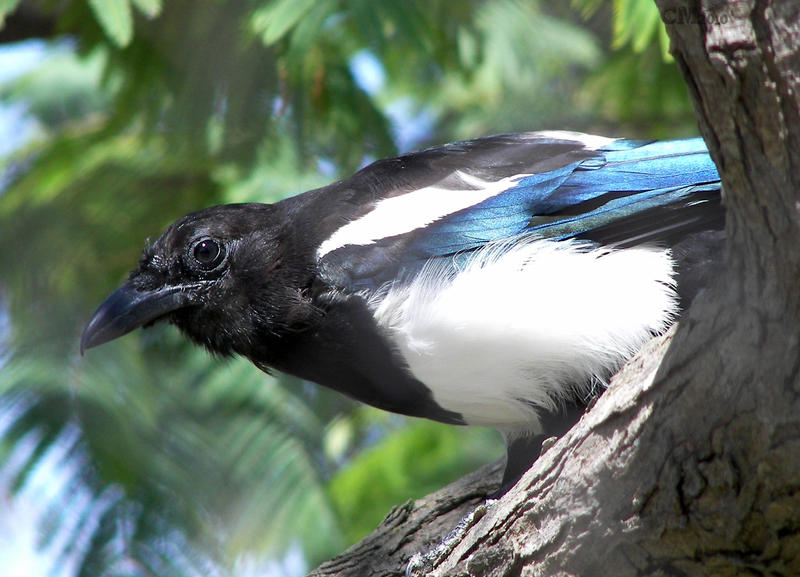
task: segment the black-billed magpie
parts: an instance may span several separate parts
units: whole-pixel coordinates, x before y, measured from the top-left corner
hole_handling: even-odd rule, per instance
[[[344,180],[273,204],[236,204],[209,208],[177,220],[144,253],[128,281],[98,308],[82,335],[81,351],[162,320],[174,324],[193,341],[220,355],[242,354],[263,370],[276,369],[337,390],[360,401],[390,411],[454,424],[492,426],[506,434],[509,455],[503,485],[509,487],[538,455],[544,437],[561,434],[577,419],[592,390],[603,383],[651,337],[666,330],[712,273],[725,235],[719,176],[701,138],[651,143],[554,131],[503,135],[445,145],[376,162]]]

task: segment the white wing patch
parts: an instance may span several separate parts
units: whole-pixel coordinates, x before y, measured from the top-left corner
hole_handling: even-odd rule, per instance
[[[539,431],[538,410],[555,411],[565,400],[586,394],[592,385],[605,380],[653,336],[667,329],[677,314],[677,296],[674,289],[673,263],[669,250],[644,247],[615,250],[591,248],[576,241],[559,242],[531,239],[517,244],[496,243],[478,251],[453,279],[451,263],[431,263],[408,285],[389,285],[369,300],[376,321],[385,329],[416,378],[428,386],[440,407],[461,413],[469,424],[495,427],[508,431]]]
[[[541,138],[551,138],[555,140],[567,140],[581,143],[586,148],[590,150],[596,150],[605,146],[619,139],[612,138],[570,131],[550,130],[552,131],[540,131],[529,133],[534,136]]]
[[[372,211],[340,228],[329,238],[321,244],[317,252],[317,257],[321,258],[332,251],[346,245],[367,245],[381,239],[411,231],[424,226],[445,216],[474,205],[514,187],[520,179],[530,175],[524,174],[511,176],[494,182],[482,180],[466,173],[458,172],[458,178],[470,188],[462,189],[449,189],[433,186],[420,189],[398,196],[385,199],[378,202]]]

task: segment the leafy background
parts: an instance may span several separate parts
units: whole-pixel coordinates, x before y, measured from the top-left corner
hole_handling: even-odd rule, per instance
[[[496,432],[455,428],[384,414],[283,375],[267,376],[241,360],[222,362],[190,347],[168,326],[141,331],[80,357],[76,348],[82,326],[97,304],[135,264],[145,238],[154,237],[177,216],[214,204],[245,201],[270,202],[332,181],[377,158],[436,143],[517,130],[566,129],[639,137],[684,136],[696,131],[684,87],[667,53],[667,40],[651,0],[577,0],[570,5],[529,0],[73,0],[0,0],[0,52],[37,54],[23,74],[0,74],[0,104],[20,121],[0,127],[0,347],[0,507],[8,531],[35,523],[37,544],[57,575],[296,575],[336,553],[371,530],[392,505],[421,496],[503,454]]]

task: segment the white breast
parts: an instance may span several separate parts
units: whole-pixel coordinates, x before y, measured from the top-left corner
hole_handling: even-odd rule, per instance
[[[641,247],[619,250],[590,248],[580,243],[531,239],[514,245],[494,244],[476,252],[454,277],[450,263],[431,263],[408,285],[391,284],[369,299],[377,323],[386,330],[416,378],[427,385],[442,408],[461,413],[469,424],[491,426],[510,431],[539,430],[538,411],[552,411],[567,399],[587,394],[592,386],[605,380],[655,333],[663,332],[676,316],[677,302],[673,279],[673,263],[668,249]]]

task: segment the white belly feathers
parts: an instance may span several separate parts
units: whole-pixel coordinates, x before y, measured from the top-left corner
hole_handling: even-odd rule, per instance
[[[537,411],[553,411],[566,400],[586,395],[593,384],[602,383],[656,333],[666,330],[678,312],[672,259],[667,249],[640,247],[618,250],[591,247],[576,241],[557,241],[530,239],[512,245],[497,242],[475,252],[455,276],[451,263],[429,263],[410,284],[389,284],[368,299],[375,318],[398,349],[414,376],[430,388],[438,405],[462,414],[468,424],[490,426],[511,431],[536,431],[539,427]]]

